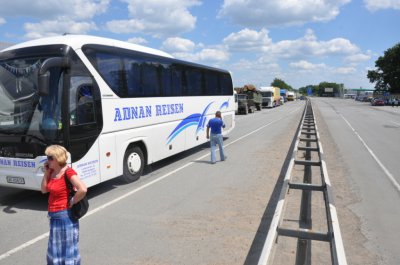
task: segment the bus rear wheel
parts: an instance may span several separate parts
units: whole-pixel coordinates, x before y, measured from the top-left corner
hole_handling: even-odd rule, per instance
[[[139,179],[142,174],[144,167],[144,156],[142,151],[140,147],[136,146],[127,149],[124,156],[123,177],[124,180],[128,183],[133,182]]]

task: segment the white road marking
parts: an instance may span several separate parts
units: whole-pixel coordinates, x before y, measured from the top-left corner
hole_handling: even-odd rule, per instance
[[[339,114],[346,123],[359,139],[377,163],[381,168],[385,174],[392,183],[396,189],[400,192],[400,184],[398,183],[390,172],[383,164],[369,147],[366,143],[361,137],[358,133],[351,125],[347,120],[342,114]]]
[[[392,123],[398,126],[400,126],[400,123],[398,123],[393,121],[389,121]]]
[[[188,167],[195,163],[195,161],[201,160],[210,155],[209,153],[206,154],[199,157],[193,161],[186,164],[154,180],[147,183],[142,186],[135,189],[123,195],[88,212],[85,216],[81,218],[81,220],[86,218],[124,199],[152,185],[182,170],[183,169]],[[6,252],[0,256],[0,261],[5,259],[10,256],[48,237],[50,232],[47,232],[12,249]],[[285,118],[291,114],[299,109],[297,106],[296,108],[283,117],[272,121],[245,135],[240,137],[233,141],[228,144],[224,145],[225,148],[241,140],[246,138],[251,135]]]

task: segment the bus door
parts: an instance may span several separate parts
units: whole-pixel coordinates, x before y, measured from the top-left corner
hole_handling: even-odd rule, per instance
[[[69,126],[68,151],[70,152],[74,168],[87,185],[90,186],[100,182],[99,163],[99,148],[97,140],[102,126],[102,121],[100,97],[100,93],[98,87],[91,77],[87,76],[82,76],[74,75],[70,77],[69,102],[68,112],[69,118]]]

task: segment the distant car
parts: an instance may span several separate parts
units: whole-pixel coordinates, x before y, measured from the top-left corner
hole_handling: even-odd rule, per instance
[[[376,99],[374,100],[370,103],[374,106],[385,106],[385,101],[382,99]]]
[[[280,105],[283,105],[284,103],[285,102],[283,97],[281,97],[280,100]]]

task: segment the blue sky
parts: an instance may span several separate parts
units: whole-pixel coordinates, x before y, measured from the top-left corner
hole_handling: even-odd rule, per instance
[[[400,42],[400,0],[224,0],[161,0],[51,0],[33,1],[29,0],[2,1],[0,8],[0,42],[17,43],[32,39],[66,33],[85,34],[112,38],[135,43],[166,51],[177,58],[231,70],[235,87],[250,83],[257,86],[268,85],[276,78],[280,78],[295,89],[311,84],[318,84],[323,81],[341,83],[347,88],[374,88],[366,77],[367,71],[374,68],[376,59],[388,49]]]

